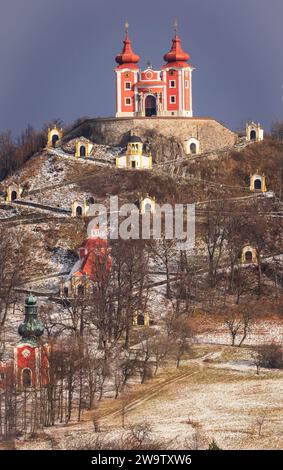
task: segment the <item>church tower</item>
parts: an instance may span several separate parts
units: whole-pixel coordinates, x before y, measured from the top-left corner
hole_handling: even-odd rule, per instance
[[[116,56],[116,61],[118,65],[115,70],[116,74],[116,100],[117,104],[116,109],[116,117],[127,116],[131,117],[135,115],[137,94],[136,96],[135,85],[138,80],[139,66],[138,68],[137,64],[141,58],[133,52],[130,38],[128,32],[128,22],[125,25],[125,34],[124,45],[122,53]]]
[[[39,385],[46,385],[47,379],[48,357],[48,351],[46,346],[41,345],[39,339],[43,335],[44,329],[42,322],[38,319],[37,308],[37,301],[31,293],[26,299],[25,304],[25,315],[24,322],[19,327],[18,331],[21,338],[14,350],[14,371],[18,388],[24,388],[35,387]]]
[[[164,96],[165,103],[164,104],[164,115],[171,116],[193,117],[192,100],[192,72],[195,68],[190,64],[188,62],[191,56],[182,50],[181,41],[177,33],[177,23],[175,23],[175,34],[172,42],[172,46],[170,51],[163,56],[167,64],[162,67],[163,73],[163,80],[166,85],[166,96]]]
[[[192,102],[192,72],[194,68],[189,62],[190,56],[182,48],[180,39],[177,33],[177,22],[175,25],[175,33],[170,51],[163,56],[166,63],[160,70],[154,70],[150,63],[145,70],[141,70],[138,65],[140,58],[133,52],[128,33],[128,23],[126,23],[126,34],[122,53],[116,56],[116,61],[118,65],[115,70],[116,76],[116,96],[117,100],[116,117],[151,117],[155,116],[180,117],[193,117]]]

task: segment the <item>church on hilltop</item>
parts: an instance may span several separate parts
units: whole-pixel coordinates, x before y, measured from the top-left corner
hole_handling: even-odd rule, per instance
[[[144,71],[139,65],[140,57],[135,53],[129,35],[127,22],[122,52],[116,56],[115,78],[116,104],[115,116],[110,117],[98,117],[84,120],[68,134],[68,140],[76,140],[76,148],[72,150],[78,160],[95,157],[95,144],[122,147],[123,151],[116,155],[116,168],[136,169],[151,169],[156,163],[188,156],[202,155],[213,158],[220,152],[226,152],[243,145],[263,141],[265,132],[257,121],[248,122],[244,133],[235,132],[213,117],[194,116],[193,109],[192,75],[194,68],[190,60],[190,55],[183,48],[176,23],[171,48],[164,56],[164,63],[156,70],[149,62]],[[51,153],[55,147],[60,148],[66,141],[66,136],[62,136],[62,130],[56,127],[48,132],[48,148]],[[147,152],[142,146],[143,141],[151,146],[152,152]],[[132,141],[133,135],[137,141]]]
[[[177,23],[175,27],[175,33],[170,51],[164,55],[164,59],[165,63],[160,70],[154,70],[150,64],[145,70],[141,70],[138,64],[140,57],[133,51],[128,32],[128,25],[126,22],[126,33],[122,52],[116,56],[116,61],[118,65],[115,70],[116,76],[116,96],[117,100],[116,113],[116,117],[135,117],[168,116],[193,117],[192,104],[192,73],[194,69],[193,65],[189,62],[190,56],[182,48],[180,39],[177,33]]]

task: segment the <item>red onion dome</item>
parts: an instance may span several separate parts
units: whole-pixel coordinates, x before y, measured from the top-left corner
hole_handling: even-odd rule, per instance
[[[138,55],[133,52],[130,39],[127,31],[126,30],[126,35],[125,37],[123,50],[121,54],[117,55],[115,60],[119,65],[130,64],[135,64],[139,62],[140,58]]]
[[[175,34],[175,36],[172,42],[172,46],[170,51],[164,55],[164,60],[169,64],[179,62],[186,62],[190,59],[190,55],[183,51],[182,47],[181,46],[181,41],[177,34]]]

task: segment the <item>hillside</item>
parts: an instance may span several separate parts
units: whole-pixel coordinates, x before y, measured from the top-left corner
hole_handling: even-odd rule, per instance
[[[70,371],[74,395],[70,394],[69,385],[61,392],[58,385],[55,392],[58,411],[69,425],[74,447],[78,439],[83,447],[92,423],[92,409],[98,408],[105,432],[113,426],[113,440],[122,432],[118,415],[106,417],[106,412],[123,406],[123,396],[129,392],[132,403],[166,377],[174,377],[179,380],[177,389],[169,384],[132,406],[129,401],[128,425],[149,420],[154,438],[173,448],[197,445],[204,449],[214,437],[222,448],[279,448],[281,444],[280,410],[277,400],[280,393],[281,371],[276,366],[273,372],[267,368],[257,377],[254,359],[258,347],[267,343],[281,345],[283,330],[282,290],[283,286],[282,221],[281,187],[282,183],[283,147],[279,140],[268,138],[262,142],[249,144],[239,142],[228,149],[211,151],[197,155],[185,156],[180,145],[175,148],[174,158],[170,158],[172,147],[167,148],[166,158],[159,158],[169,139],[158,139],[151,147],[154,165],[150,170],[120,170],[115,167],[115,156],[125,150],[123,141],[115,145],[94,142],[89,158],[76,158],[76,130],[71,132],[53,148],[45,148],[31,157],[21,168],[1,182],[2,199],[0,206],[1,243],[13,246],[9,269],[18,265],[19,276],[12,282],[13,298],[8,301],[8,313],[2,333],[5,338],[5,354],[10,353],[17,338],[17,327],[22,318],[22,305],[25,294],[31,291],[39,298],[41,316],[46,326],[44,339],[56,344],[53,361],[55,381],[66,380],[59,374],[57,351],[67,364],[78,363],[78,368]],[[86,204],[99,203],[109,209],[109,196],[119,196],[119,204],[136,203],[149,195],[158,204],[196,204],[196,243],[193,251],[178,251],[172,240],[109,240],[112,262],[111,274],[95,281],[99,285],[83,299],[76,295],[65,299],[61,286],[72,277],[73,269],[79,261],[78,251],[87,237],[87,227],[92,217],[73,214],[73,203]],[[256,438],[257,402],[257,389],[260,396],[263,412],[271,412],[264,437]],[[265,175],[267,191],[250,191],[250,174]],[[41,448],[50,438],[48,429],[43,436],[25,443],[17,443],[17,448]],[[88,365],[80,362],[76,347],[79,331],[83,331],[84,348],[87,352]],[[7,203],[7,188],[14,185],[22,190],[21,196]],[[65,432],[60,426],[54,435],[55,448],[68,447],[63,437],[63,444],[58,443]],[[255,258],[243,260],[243,247],[252,247]],[[139,312],[150,319],[147,325],[136,325]],[[55,424],[57,418],[48,414],[48,426]],[[169,415],[166,407],[175,423],[168,430]],[[72,429],[76,421],[82,419],[84,423]],[[243,405],[247,411],[245,420],[241,415]],[[234,346],[230,346],[236,329]],[[155,133],[148,136],[154,143]],[[60,400],[68,405],[60,408]],[[128,375],[124,376],[126,362]],[[62,393],[59,400],[56,393]]]

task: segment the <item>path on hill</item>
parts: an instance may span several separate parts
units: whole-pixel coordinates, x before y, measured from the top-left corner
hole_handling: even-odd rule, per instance
[[[168,378],[151,386],[149,390],[140,398],[134,399],[124,407],[125,413],[133,410],[152,398],[159,394],[162,390],[168,386],[176,384],[197,374],[202,370],[202,366],[200,365],[201,359],[200,357],[199,360],[194,361],[194,364],[198,365],[199,369],[195,371],[191,371],[183,373],[180,373],[176,376]],[[87,421],[75,422],[69,422],[67,426],[53,429],[48,428],[44,429],[45,433],[48,435],[55,436],[55,439],[71,431],[77,431],[93,429],[93,423],[91,417]],[[122,408],[118,408],[120,409],[104,413],[99,419],[100,423],[107,422],[108,418],[113,418],[119,416],[122,412]]]
[[[43,290],[37,290],[36,288],[32,288],[28,285],[37,281],[49,279],[69,275],[70,271],[60,272],[52,273],[42,276],[37,276],[28,280],[23,284],[16,287],[15,290],[22,293],[27,293],[31,292],[35,295],[48,298],[51,302],[58,303],[62,303],[62,298],[58,296],[56,292],[47,289]],[[283,258],[283,253],[273,253],[275,254],[270,254],[262,258],[262,262],[281,262]],[[149,282],[145,287],[147,289],[153,289],[159,287],[166,286],[167,282],[167,278],[162,280]],[[208,274],[208,270],[206,266],[205,268],[202,268],[195,272],[195,276],[203,276]],[[224,273],[231,269],[230,265],[228,264],[224,266],[220,266],[218,272],[219,274]],[[147,273],[153,276],[166,276],[166,272],[160,271],[151,271]],[[171,276],[170,281],[172,283],[176,282],[179,279],[177,273],[171,272],[170,275]],[[247,269],[252,266],[257,266],[253,263],[246,263],[241,265],[240,264],[240,269]]]
[[[272,191],[265,193],[254,193],[247,196],[241,196],[229,198],[215,199],[211,199],[203,201],[199,201],[195,203],[195,214],[202,217],[208,213],[217,212],[217,209],[205,208],[201,207],[213,203],[217,203],[229,200],[234,202],[241,201],[245,201],[254,199],[271,198],[275,198],[274,193]],[[33,210],[52,212],[60,214],[64,214],[69,217],[71,216],[71,209],[67,208],[61,208],[54,206],[29,201],[22,199],[20,199],[8,204],[12,206],[24,206]],[[15,226],[21,223],[26,224],[30,223],[30,224],[43,222],[47,219],[41,219],[40,216],[31,213],[29,214],[16,215],[11,217],[0,218],[0,222],[8,223],[17,222]],[[275,218],[283,218],[283,210],[279,211],[262,211],[257,214],[260,216],[265,216]],[[244,212],[239,210],[239,215],[250,215],[251,211]],[[74,181],[64,182],[64,185],[73,184]],[[50,188],[45,187],[40,190],[32,190],[37,192],[45,190]],[[222,214],[230,215],[230,211],[225,210]],[[107,214],[109,217],[110,213],[108,210]],[[56,220],[51,218],[50,218],[47,220]],[[232,212],[235,214],[238,212],[234,211]],[[86,179],[85,175],[82,179]],[[59,218],[55,219],[59,221]]]
[[[204,367],[208,367],[205,363],[206,360],[215,356],[215,352],[210,352],[198,358],[189,360],[190,365],[197,368],[197,370],[190,370],[186,372],[179,372],[177,368],[174,372],[174,376],[159,380],[157,375],[158,382],[153,384],[147,389],[143,395],[133,399],[124,407],[119,406],[119,408],[108,412],[103,412],[99,417],[99,423],[106,425],[108,420],[121,416],[122,412],[130,412],[141,406],[151,399],[155,397],[167,387],[169,387],[197,375],[203,371]],[[71,432],[86,431],[93,430],[93,423],[91,414],[91,410],[86,420],[82,420],[81,422],[69,422],[67,426],[63,427],[50,429],[46,427],[45,431],[47,435],[51,435],[56,434],[55,439],[61,437],[67,433]],[[217,367],[217,364],[209,363],[209,368]]]
[[[59,216],[49,216],[42,214],[29,213],[31,214],[17,215],[9,218],[1,219],[0,218],[0,222],[5,224],[7,226],[12,226],[12,227],[20,225],[32,225],[42,223],[56,222],[65,223],[73,223],[74,218],[66,216],[65,217]]]
[[[174,167],[185,162],[189,162],[210,157],[218,156],[222,156],[229,155],[233,151],[241,152],[246,147],[254,144],[254,142],[248,142],[245,137],[242,138],[235,144],[231,147],[226,147],[221,150],[212,149],[211,151],[204,152],[196,154],[192,154],[184,155],[178,157],[172,160],[167,160],[159,163],[157,162],[154,167],[164,168],[162,167]]]
[[[69,154],[58,148],[51,149],[47,149],[48,154],[57,156],[61,158],[67,158],[74,161],[81,163],[88,164],[92,164],[105,167],[106,166],[114,166],[115,164],[115,158],[113,158],[113,161],[105,159],[99,159],[92,156],[81,158],[83,157],[77,157],[71,154]]]
[[[47,211],[59,213],[63,213],[67,215],[71,214],[71,209],[67,208],[62,208],[54,206],[39,203],[28,201],[22,199],[18,199],[9,204],[14,205],[20,205],[25,206],[31,208],[43,210],[43,211]]]

